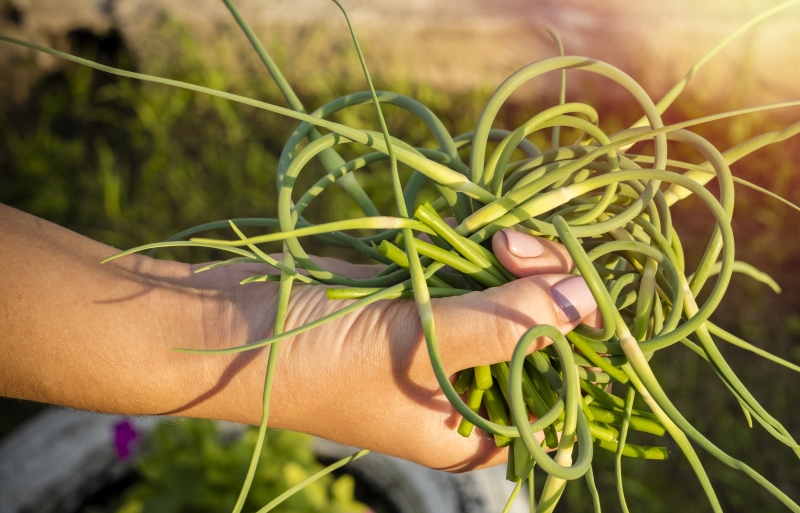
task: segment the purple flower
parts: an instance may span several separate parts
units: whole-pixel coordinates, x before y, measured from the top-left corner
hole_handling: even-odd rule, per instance
[[[135,428],[129,419],[122,419],[114,425],[114,444],[117,455],[120,459],[126,459],[131,456],[133,442],[137,439],[139,435]]]

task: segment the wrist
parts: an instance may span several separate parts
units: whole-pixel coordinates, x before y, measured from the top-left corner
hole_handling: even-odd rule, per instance
[[[150,274],[160,276],[156,302],[163,330],[162,341],[156,351],[165,366],[164,381],[169,385],[162,390],[158,402],[169,407],[160,409],[161,414],[198,417],[258,424],[261,413],[261,400],[267,359],[269,347],[239,353],[221,354],[200,354],[175,352],[173,348],[208,349],[223,349],[240,346],[268,337],[272,330],[277,290],[276,284],[258,284],[254,287],[242,286],[236,269],[221,268],[201,273],[193,273],[197,267],[161,261],[155,264]]]

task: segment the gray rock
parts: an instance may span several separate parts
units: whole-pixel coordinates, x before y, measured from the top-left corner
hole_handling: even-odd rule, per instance
[[[84,497],[98,490],[106,483],[121,476],[127,469],[128,462],[120,460],[114,452],[113,427],[123,418],[119,416],[52,408],[47,410],[33,418],[4,439],[0,449],[0,513],[21,513],[30,511],[45,512],[72,512]],[[132,418],[131,422],[140,430],[146,431],[153,428],[158,421],[154,418]]]

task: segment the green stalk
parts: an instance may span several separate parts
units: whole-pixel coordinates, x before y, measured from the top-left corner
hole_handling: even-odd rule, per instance
[[[256,513],[266,513],[272,510],[293,495],[311,483],[327,475],[341,467],[370,453],[368,450],[361,450],[336,462],[321,470],[303,481],[292,487],[262,508]]]
[[[768,352],[751,344],[720,328],[709,321],[704,324],[710,333],[733,345],[752,352],[792,370],[800,373],[800,366],[775,356]]]
[[[800,0],[788,0],[752,18],[720,42],[693,65],[682,79],[669,90],[659,101],[657,105],[658,111],[663,114],[686,87],[691,79],[695,76],[700,69],[705,64],[734,39],[754,25],[775,14],[797,3]],[[645,125],[647,120],[643,117],[633,124],[632,128]]]
[[[491,252],[482,246],[468,239],[461,236],[446,223],[440,217],[430,204],[423,204],[416,210],[415,217],[430,227],[465,258],[482,269],[491,273],[501,280],[513,280],[517,278],[507,271]]]
[[[591,462],[592,452],[591,436],[585,416],[579,410],[579,387],[575,365],[571,360],[571,349],[568,342],[560,332],[548,325],[540,325],[529,329],[518,342],[511,360],[509,385],[510,405],[513,420],[516,426],[525,426],[528,422],[528,415],[522,395],[522,380],[523,364],[527,350],[536,338],[545,336],[551,339],[564,363],[564,387],[565,420],[558,451],[555,459],[550,458],[539,445],[533,435],[533,428],[519,429],[519,434],[523,439],[526,447],[536,462],[550,475],[548,482],[554,476],[562,481],[581,477],[587,470]],[[583,443],[578,460],[570,465],[575,433]],[[548,492],[548,498],[557,500],[554,492]],[[552,482],[549,488],[546,484],[545,489],[554,488]]]
[[[593,507],[594,513],[601,513],[601,506],[600,499],[596,484],[594,479],[593,472],[591,466],[590,466],[585,475],[586,481],[592,497]]]
[[[554,399],[552,405],[553,409],[551,411],[548,404],[537,391],[531,379],[526,372],[522,372],[522,379],[523,397],[526,404],[536,417],[538,422],[543,425],[543,431],[547,447],[554,448],[558,447],[558,440],[556,431],[551,423],[548,419],[554,421],[562,415],[563,409],[563,402],[558,401],[558,397]],[[491,365],[491,372],[500,387],[502,393],[508,405],[510,403],[510,394],[509,390],[510,374],[507,363],[500,363]]]
[[[343,288],[339,289],[329,288],[325,290],[327,299],[334,300],[361,299],[382,291],[384,289],[376,288]],[[449,287],[444,288],[431,287],[429,291],[431,298],[440,298],[457,296],[467,294],[471,292],[469,290],[455,289]],[[414,290],[403,290],[382,297],[383,300],[400,299],[414,299]]]
[[[414,243],[419,254],[449,266],[466,275],[471,277],[480,283],[488,287],[496,287],[508,282],[504,277],[499,277],[495,274],[479,267],[468,260],[461,257],[449,251],[440,248],[432,244],[422,241],[416,240]],[[404,236],[404,241],[407,245],[407,240]]]
[[[263,62],[278,87],[292,109],[298,112],[305,113],[304,107],[284,76],[255,33],[230,0],[223,1]],[[353,175],[347,175],[337,182],[357,203],[367,216],[379,216],[380,214],[370,199]],[[345,162],[335,150],[329,148],[320,153],[319,159],[329,173],[343,166]],[[319,132],[314,128],[309,131],[308,136],[309,141],[314,141],[320,137]]]
[[[623,448],[622,452],[622,456],[634,458],[653,460],[667,460],[669,455],[666,447],[643,446],[626,443]],[[597,439],[594,443],[595,446],[610,452],[616,454],[619,448],[619,442],[609,442]]]
[[[244,483],[233,509],[233,513],[241,512],[251,486],[265,439],[269,416],[271,392],[280,349],[280,343],[276,343],[270,347],[263,393],[262,416],[253,453]],[[283,332],[288,312],[288,308],[293,280],[292,276],[282,272],[278,295],[278,299],[273,330],[276,335]],[[294,264],[291,254],[284,252],[283,263],[287,268],[292,268]]]
[[[473,374],[472,383],[469,391],[469,395],[467,401],[467,406],[473,413],[477,414],[483,401],[484,390],[477,386],[477,383]],[[474,425],[465,418],[462,418],[457,431],[462,437],[469,437],[473,431]]]
[[[630,419],[628,423],[631,429],[656,435],[662,437],[665,432],[665,428],[659,421],[643,417],[635,416]],[[593,406],[588,406],[597,421],[617,425],[621,425],[625,422],[624,415],[617,412],[607,410]]]
[[[624,417],[621,425],[617,451],[615,457],[615,471],[618,496],[623,513],[629,513],[625,498],[622,477],[622,458],[626,443],[627,436],[635,394],[635,387],[629,386],[627,392],[625,403]]]
[[[476,382],[476,386],[482,390],[486,390],[492,387],[493,383],[491,371],[490,366],[478,366],[474,368],[474,374]]]
[[[456,381],[453,386],[456,392],[460,395],[466,393],[473,378],[474,374],[474,368],[468,368],[461,371]]]
[[[496,423],[502,426],[506,426],[510,425],[508,414],[503,403],[502,396],[499,389],[495,383],[484,390],[483,399],[483,403],[492,422]],[[511,443],[511,438],[503,435],[494,434],[495,443],[497,447],[508,447]]]
[[[507,502],[503,509],[502,513],[508,513],[513,505],[521,489],[521,487],[525,480],[521,479],[517,481]]]
[[[407,270],[409,267],[408,257],[401,249],[389,242],[384,240],[380,244],[377,248],[377,251],[399,267],[400,268]],[[440,278],[432,274],[428,279],[428,282],[432,287],[443,290],[452,289],[449,285]]]
[[[560,73],[561,75],[561,82],[559,98],[559,105],[563,105],[565,103],[566,95],[566,70],[562,69]],[[559,51],[559,55],[563,57],[565,55],[563,43],[559,35],[553,30],[548,28],[547,31],[556,43]],[[560,144],[560,126],[554,126],[551,141],[551,149],[557,149]]]
[[[569,333],[565,336],[570,340],[581,353],[587,359],[593,364],[601,369],[615,379],[621,383],[626,383],[628,379],[626,375],[597,354],[584,340],[580,335],[573,333]]]
[[[433,235],[435,232],[422,223],[414,220],[390,217],[369,217],[367,218],[353,219],[310,226],[298,229],[236,240],[223,240],[195,238],[191,242],[210,243],[234,247],[259,244],[312,235],[346,230],[361,229],[387,229],[408,228]]]

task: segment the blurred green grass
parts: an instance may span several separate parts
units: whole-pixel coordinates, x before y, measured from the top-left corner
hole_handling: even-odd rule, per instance
[[[274,172],[280,150],[296,123],[272,114],[185,91],[109,77],[86,68],[70,66],[65,71],[39,84],[28,104],[0,109],[0,201],[121,249],[160,240],[190,226],[232,217],[275,217]],[[734,224],[738,257],[771,274],[785,290],[780,296],[744,278],[736,277],[714,321],[780,356],[800,362],[800,239],[797,235],[800,214],[745,188],[738,188]],[[714,441],[767,476],[795,500],[800,502],[800,466],[795,456],[759,428],[749,429],[737,403],[715,376],[694,354],[677,346],[661,352],[652,364],[664,387],[689,420]],[[693,473],[673,445],[668,462],[624,461],[628,500],[632,511],[705,511],[709,509]],[[178,50],[165,52],[163,62],[148,62],[143,71],[207,85],[282,105],[283,101],[265,71],[258,69],[236,79],[209,68],[176,26],[167,26]],[[722,351],[759,400],[794,433],[800,436],[800,376],[724,344]],[[800,203],[800,141],[796,140],[765,149],[733,166],[734,173]],[[454,135],[472,129],[490,90],[450,94],[406,82],[376,86],[407,94],[430,106]],[[701,455],[726,511],[781,511],[785,509],[743,475]],[[756,134],[781,128],[795,111],[771,116],[754,116],[698,127],[696,131],[724,149]],[[689,267],[700,258],[713,225],[701,206],[691,198],[673,208],[675,225],[684,240]],[[314,90],[298,87],[302,101],[311,109],[341,95],[365,89],[360,78],[329,71],[308,79]],[[306,211],[312,222],[359,216],[358,207],[339,189],[331,186]],[[603,104],[601,91],[586,92],[601,115],[601,125],[607,132],[622,129],[639,117],[632,105]],[[387,168],[379,165],[357,176],[382,213],[393,212]],[[414,145],[430,144],[424,126],[400,110],[386,107],[390,133]],[[612,456],[599,451],[594,468],[607,511],[617,511]],[[133,67],[124,49],[89,39],[76,49],[83,55],[126,68]],[[511,129],[553,100],[554,94],[535,102],[511,104],[499,115],[498,124]],[[590,499],[582,480],[570,484],[558,511],[591,511]],[[709,114],[708,106],[688,96],[666,115],[667,122]],[[355,126],[375,127],[371,106],[341,112],[337,120]],[[165,251],[161,257],[198,262],[222,257],[210,251]],[[299,188],[310,186],[323,170],[315,161],[299,178]],[[743,98],[725,98],[714,111],[741,106]],[[309,252],[328,255],[329,249],[308,241]],[[361,259],[355,252],[346,258]]]
[[[84,507],[79,513],[213,513],[231,510],[235,504],[256,444],[257,430],[252,428],[224,437],[214,422],[197,419],[184,419],[177,423],[162,422],[147,437],[143,453],[134,463],[134,471],[138,479],[118,497],[114,497],[102,504]],[[287,431],[269,430],[256,471],[255,478],[244,507],[246,511],[256,511],[289,488],[296,485],[324,468],[315,458],[312,448],[313,440],[311,436]],[[356,483],[352,476],[345,474],[337,477],[327,475],[309,485],[274,510],[279,513],[364,513],[372,510],[354,499]]]

